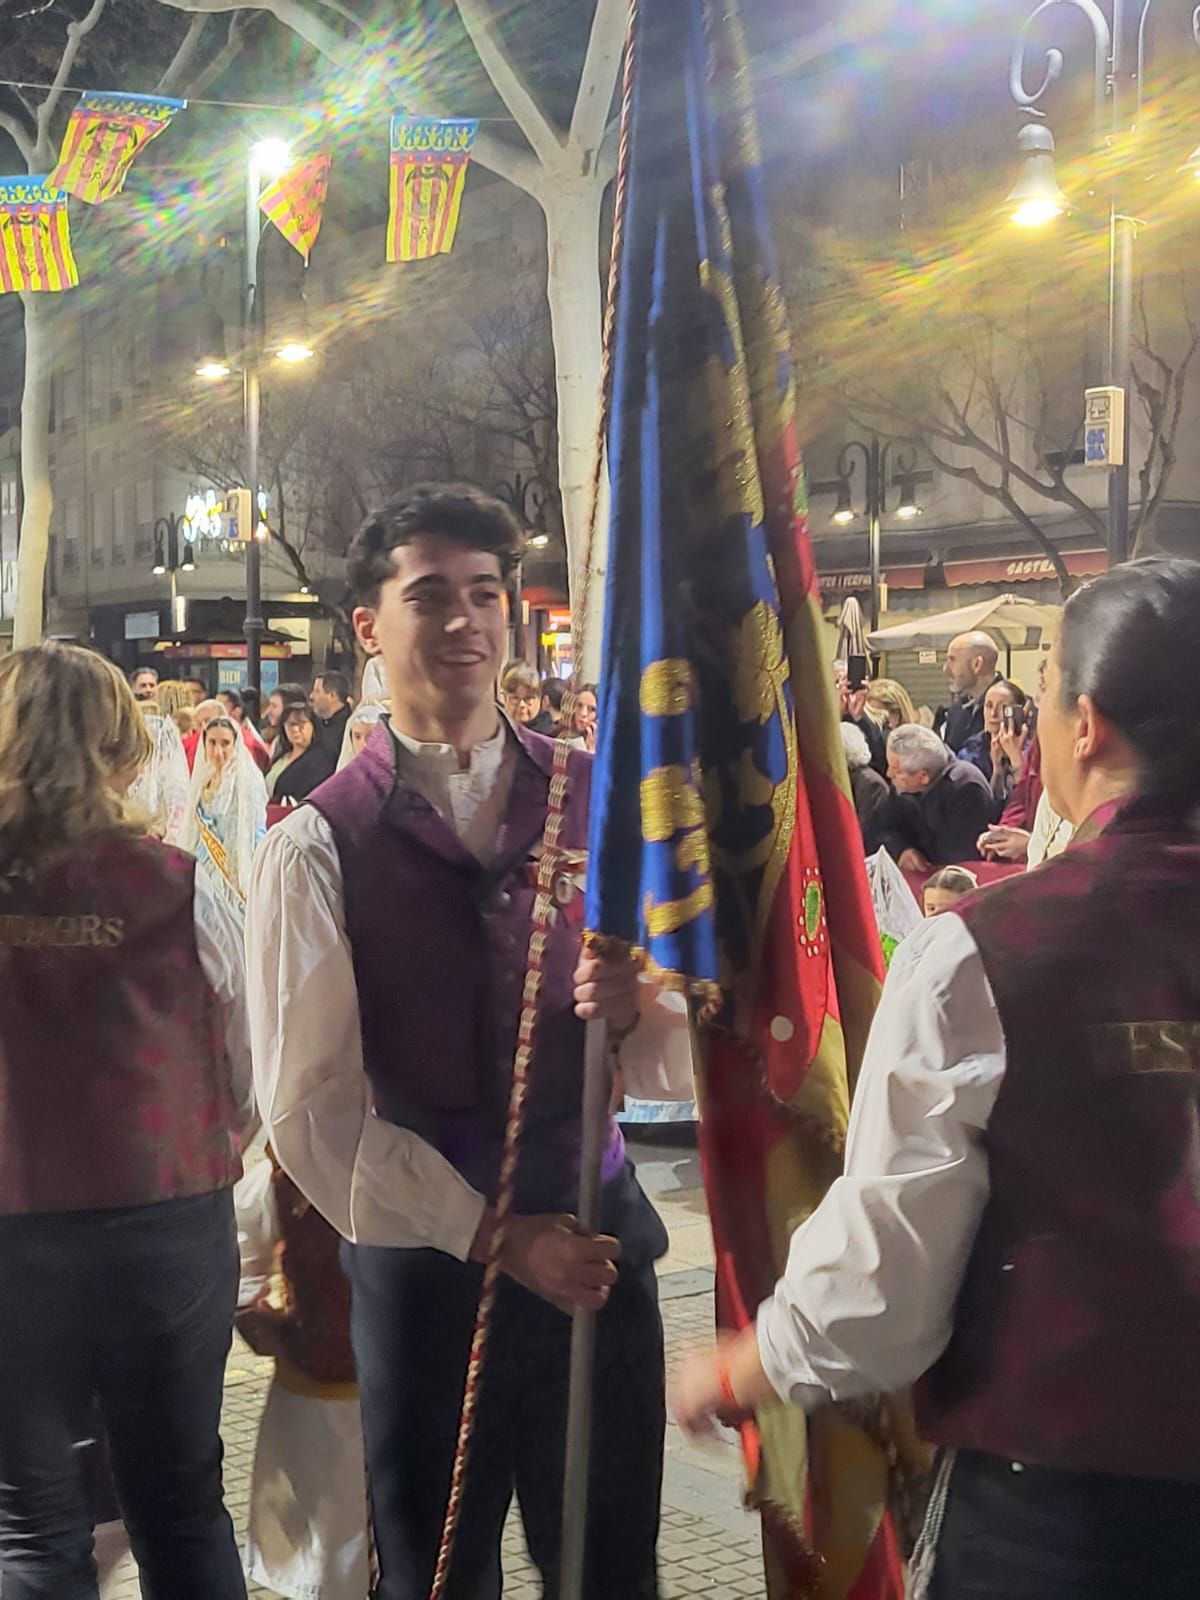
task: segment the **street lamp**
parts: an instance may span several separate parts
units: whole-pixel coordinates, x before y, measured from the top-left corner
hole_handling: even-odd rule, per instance
[[[183,602],[178,593],[177,573],[181,571],[192,572],[196,567],[193,530],[187,516],[179,517],[173,512],[167,516],[158,518],[153,528],[154,554],[152,573],[156,576],[170,575],[171,615],[171,631],[180,634],[184,630]]]
[[[276,180],[293,165],[291,149],[281,138],[264,138],[249,148],[246,173],[243,308],[243,356],[240,372],[243,382],[243,413],[246,483],[253,497],[259,497],[259,450],[263,345],[262,310],[258,279],[263,223],[259,202],[264,182]],[[247,682],[256,691],[261,688],[261,645],[265,627],[261,598],[262,526],[256,516],[254,528],[245,543],[246,575],[246,604],[243,628],[247,650]],[[208,380],[224,379],[235,370],[225,359],[223,329],[218,314],[210,310],[206,312],[195,375]],[[301,365],[315,354],[310,342],[293,329],[272,352],[274,359],[287,366]]]
[[[1042,80],[1034,90],[1025,88],[1025,53],[1031,27],[1050,8],[1069,4],[1085,16],[1093,32],[1093,140],[1096,150],[1113,150],[1120,136],[1140,123],[1144,90],[1147,22],[1154,0],[1142,0],[1136,28],[1129,23],[1126,0],[1112,0],[1111,24],[1095,0],[1041,0],[1018,33],[1010,63],[1009,86],[1014,103],[1039,118],[1045,115],[1038,105],[1064,72],[1065,56],[1057,47],[1045,51]],[[1108,384],[1128,395],[1131,371],[1134,257],[1137,220],[1122,209],[1115,176],[1109,202],[1110,283],[1109,290]],[[1024,169],[1009,199],[1015,222],[1028,228],[1044,224],[1068,209],[1053,168],[1054,140],[1047,127],[1032,124],[1021,130],[1020,145],[1025,157]],[[1120,465],[1109,469],[1108,549],[1110,566],[1129,558],[1129,425],[1126,405]],[[1130,82],[1136,83],[1135,113],[1131,118],[1125,103]],[[1186,164],[1200,177],[1200,146]],[[1200,9],[1193,12],[1193,34],[1200,45]]]
[[[881,549],[882,519],[888,512],[889,487],[895,487],[899,492],[894,514],[908,521],[923,514],[916,496],[917,485],[933,482],[933,472],[916,470],[914,458],[897,454],[894,477],[889,480],[892,463],[892,445],[873,436],[869,441],[849,440],[839,454],[834,481],[813,483],[812,494],[837,493],[837,503],[830,520],[845,527],[857,519],[853,501],[853,481],[857,456],[861,457],[865,473],[865,513],[868,525],[870,586],[870,624],[873,631],[879,628],[881,608]]]
[[[1023,156],[1022,166],[1017,180],[1005,201],[1005,208],[1016,225],[1027,228],[1040,227],[1060,216],[1068,209],[1068,201],[1057,181],[1054,160],[1055,141],[1050,130],[1039,124],[1029,124],[1020,130],[1018,144]]]

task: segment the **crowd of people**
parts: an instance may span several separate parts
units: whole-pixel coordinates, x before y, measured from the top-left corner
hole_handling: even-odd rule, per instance
[[[989,634],[979,633],[958,636],[947,648],[943,670],[952,695],[949,704],[934,713],[917,709],[904,686],[884,677],[851,690],[845,663],[835,661],[834,674],[842,718],[842,735],[855,805],[868,855],[885,848],[906,873],[927,875],[938,867],[980,860],[1023,862],[1036,861],[1065,844],[1065,837],[1042,792],[1036,710],[1044,688],[1045,663],[1039,667],[1037,691],[1033,696],[998,672],[999,649]]]
[[[246,1576],[299,1600],[425,1600],[437,1564],[483,1268],[494,1256],[501,1272],[446,1600],[498,1600],[502,1528],[514,1493],[547,1594],[556,1593],[572,1309],[598,1311],[586,1596],[655,1600],[666,1380],[655,1272],[667,1236],[608,1120],[598,1232],[576,1224],[584,1024],[607,1021],[614,1079],[650,1099],[693,1095],[688,1007],[620,953],[585,950],[579,915],[597,698],[507,664],[504,594],[521,542],[508,508],[469,488],[427,486],[369,517],[350,551],[359,638],[370,659],[358,706],[335,671],[312,693],[280,684],[257,721],[244,695],[120,672],[89,649],[51,642],[0,661],[0,1594],[13,1600],[98,1600],[97,1554],[133,1549],[145,1600],[245,1600]],[[1200,1326],[1200,1162],[1195,1141],[1200,754],[1184,654],[1200,607],[1200,564],[1157,560],[1097,578],[1070,600],[1033,712],[981,636],[954,641],[946,658],[956,703],[927,727],[899,684],[839,685],[857,804],[923,873],[926,922],[897,948],[855,1097],[843,1176],[793,1237],[786,1271],[750,1329],[685,1361],[673,1391],[676,1419],[697,1434],[781,1400],[808,1409],[916,1385],[918,1422],[941,1452],[912,1591],[935,1600],[1110,1600],[1117,1594],[1190,1595],[1200,1544],[1200,1433],[1178,1394]],[[253,1468],[248,1547],[240,1552],[222,1494],[220,1404],[234,1322],[275,1368]],[[1022,834],[1031,859],[1049,814],[1072,834],[1063,859],[981,891],[967,860]],[[498,1212],[509,1078],[519,1042],[532,1068],[512,1215]],[[527,963],[541,972],[540,1021],[532,1031]],[[1135,944],[1098,937],[1116,924],[1137,931]]]

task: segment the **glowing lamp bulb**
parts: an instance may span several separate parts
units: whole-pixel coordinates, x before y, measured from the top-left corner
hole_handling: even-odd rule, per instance
[[[298,365],[312,358],[314,354],[313,348],[299,340],[286,341],[275,351],[275,358],[282,363],[289,365]]]
[[[1063,207],[1058,203],[1048,198],[1035,198],[1026,201],[1016,208],[1012,215],[1012,221],[1019,227],[1030,229],[1044,226],[1063,214]]]
[[[286,141],[275,137],[269,137],[255,143],[251,150],[252,159],[260,177],[273,180],[282,176],[292,165],[292,153]]]

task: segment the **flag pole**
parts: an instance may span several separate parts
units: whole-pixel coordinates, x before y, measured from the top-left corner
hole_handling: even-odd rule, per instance
[[[591,1436],[596,1313],[578,1309],[573,1313],[563,1491],[561,1557],[559,1600],[582,1600],[587,1516],[588,1471]],[[582,1136],[578,1219],[581,1226],[595,1233],[600,1221],[601,1171],[606,1139],[611,1088],[607,1023],[599,1019],[586,1025],[584,1079],[582,1105]]]

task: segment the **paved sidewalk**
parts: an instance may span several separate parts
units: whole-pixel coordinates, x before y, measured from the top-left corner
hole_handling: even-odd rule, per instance
[[[747,1597],[764,1595],[756,1519],[740,1508],[740,1461],[733,1443],[700,1447],[687,1442],[673,1424],[668,1424],[660,1561],[663,1600],[683,1600],[692,1596]],[[632,1150],[642,1182],[657,1204],[670,1234],[670,1251],[659,1268],[669,1374],[683,1349],[710,1336],[713,1324],[711,1240],[695,1151],[687,1147],[637,1144]],[[225,1440],[227,1500],[240,1533],[244,1530],[256,1432],[272,1363],[256,1356],[238,1339],[227,1370],[223,1430]],[[505,1600],[540,1600],[541,1585],[526,1557],[519,1519],[514,1512],[504,1538]],[[138,1600],[137,1578],[127,1563],[106,1587],[103,1600]],[[259,1600],[276,1600],[270,1591],[255,1586],[250,1593]]]

